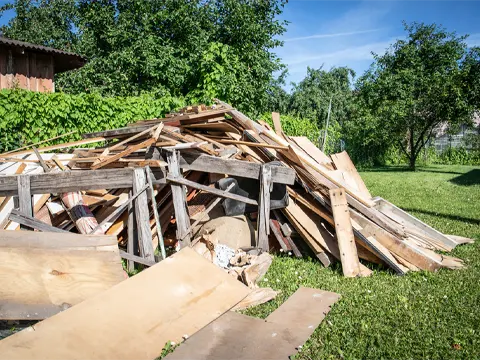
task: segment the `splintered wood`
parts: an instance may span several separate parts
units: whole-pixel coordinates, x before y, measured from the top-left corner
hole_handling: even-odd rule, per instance
[[[180,248],[194,246],[209,230],[208,223],[222,216],[240,216],[252,229],[243,245],[267,251],[282,251],[298,257],[313,255],[326,267],[337,261],[341,262],[344,275],[349,277],[368,276],[373,272],[359,260],[386,265],[399,275],[412,271],[463,267],[462,260],[435,251],[449,251],[471,239],[442,234],[384,199],[373,198],[346,151],[328,156],[305,137],[289,137],[283,131],[279,113],[272,113],[273,129],[263,122],[255,122],[226,103],[217,100],[213,106],[189,106],[160,118],[140,120],[122,128],[82,134],[83,140],[35,148],[39,143],[25,146],[0,155],[0,227],[9,230],[25,230],[106,234],[117,238],[121,256],[128,260],[128,269],[132,271],[138,266],[149,266],[166,257],[168,247]],[[232,224],[216,241],[224,246],[237,243],[229,237],[236,232]],[[238,249],[234,248],[227,254],[234,254]],[[85,148],[94,143],[99,146]]]

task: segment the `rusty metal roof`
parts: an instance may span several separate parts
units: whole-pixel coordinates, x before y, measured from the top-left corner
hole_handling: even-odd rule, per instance
[[[54,57],[55,63],[55,72],[57,73],[66,71],[82,67],[86,62],[86,58],[80,55],[73,53],[48,47],[43,46],[21,41],[6,38],[0,36],[0,45],[4,45],[16,48],[21,48],[32,51],[42,53],[50,54]]]

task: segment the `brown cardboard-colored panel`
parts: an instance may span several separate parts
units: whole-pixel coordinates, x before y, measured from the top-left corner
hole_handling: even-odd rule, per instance
[[[165,344],[169,341],[179,342],[183,335],[191,335],[224,313],[245,297],[249,292],[248,288],[202,257],[189,248],[185,248],[176,254],[130,278],[104,292],[35,325],[0,341],[0,359],[139,359],[152,360],[159,356]]]
[[[0,231],[0,319],[9,320],[30,319],[44,319],[83,301],[112,287],[125,279],[118,250],[116,238],[112,236],[93,237],[67,233],[56,233],[21,231]]]
[[[201,330],[181,345],[171,354],[167,356],[165,360],[188,360],[192,359],[201,360],[207,359],[214,360],[286,359],[296,353],[298,347],[304,344],[329,311],[331,306],[339,299],[340,295],[320,290],[307,288],[301,288],[265,320],[250,317],[233,312],[228,312]]]

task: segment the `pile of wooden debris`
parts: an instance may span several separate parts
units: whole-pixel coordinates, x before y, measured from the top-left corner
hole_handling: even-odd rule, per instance
[[[279,357],[295,353],[293,344],[305,341],[315,328],[299,322],[298,330],[274,313],[265,322],[239,315],[220,315],[230,309],[241,309],[273,299],[277,292],[257,286],[272,262],[271,252],[279,251],[298,257],[313,255],[325,266],[340,260],[344,276],[352,277],[371,275],[368,263],[382,264],[401,275],[411,271],[463,267],[462,260],[435,251],[447,252],[471,239],[442,234],[384,199],[372,197],[346,152],[327,156],[305,137],[290,137],[283,134],[278,114],[272,113],[275,130],[262,122],[255,122],[227,104],[217,101],[216,105],[187,107],[164,118],[139,121],[123,128],[83,134],[84,140],[38,148],[39,143],[0,155],[0,320],[38,320],[52,317],[36,325],[34,332],[21,332],[0,342],[0,352],[6,358],[59,357],[112,358],[155,358],[166,340],[178,340],[216,320],[197,334],[174,358],[189,358],[207,338],[219,339],[220,343],[208,348],[201,358],[222,358],[234,346],[242,348],[230,358],[249,358],[248,347],[237,342],[246,333],[257,334],[250,340],[260,342],[258,349]],[[339,295],[306,288],[284,310],[291,316],[301,313],[305,324],[318,324]],[[138,267],[152,267],[127,280],[119,258],[127,259],[127,269],[132,272]],[[300,335],[287,341],[263,337],[271,332]],[[97,342],[99,332],[108,337],[108,341]],[[81,149],[80,146],[95,143],[103,146]],[[231,333],[229,341],[222,341],[226,329]],[[61,325],[66,323],[73,329],[68,331]],[[79,335],[83,341],[69,341]],[[312,318],[304,317],[307,308]]]
[[[139,121],[123,128],[83,134],[84,140],[40,148],[33,146],[0,155],[3,164],[0,168],[1,223],[3,229],[14,230],[20,227],[48,231],[114,235],[118,240],[121,256],[129,260],[128,269],[133,270],[135,262],[149,266],[166,256],[166,246],[180,248],[193,245],[207,232],[217,243],[229,246],[232,250],[257,248],[266,251],[277,249],[304,257],[306,245],[324,266],[341,260],[344,276],[367,276],[372,272],[359,259],[387,265],[400,275],[410,271],[463,267],[460,259],[438,254],[434,250],[451,251],[456,245],[471,240],[442,234],[385,200],[372,197],[346,152],[327,156],[305,137],[290,137],[283,134],[278,114],[273,113],[274,131],[265,123],[254,122],[227,104],[217,101],[217,105],[187,107],[164,118]],[[100,147],[83,149],[66,149],[93,143],[103,143]]]

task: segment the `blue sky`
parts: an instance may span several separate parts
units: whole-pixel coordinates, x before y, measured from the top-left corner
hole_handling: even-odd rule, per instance
[[[318,68],[322,66],[326,69],[336,66],[347,66],[355,70],[357,76],[362,74],[372,62],[371,52],[382,53],[393,42],[404,35],[402,21],[412,22],[412,21],[441,24],[450,31],[455,31],[459,34],[470,34],[468,41],[470,46],[480,45],[480,1],[396,1],[392,0],[374,1],[351,1],[289,0],[280,18],[290,22],[286,33],[280,38],[285,41],[284,47],[276,49],[276,53],[288,67],[289,73],[286,87],[290,89],[289,82],[300,82],[305,77],[307,66]],[[4,24],[14,14],[10,11],[0,18],[0,25]],[[0,0],[2,6],[6,1]]]
[[[368,68],[372,61],[371,52],[383,53],[387,47],[397,39],[405,35],[401,21],[413,22],[411,21],[442,24],[449,31],[454,31],[461,35],[466,34],[471,35],[467,41],[470,46],[480,45],[480,1],[336,1],[290,0],[286,6],[281,18],[290,21],[287,31],[281,38],[286,43],[275,51],[287,66],[290,72],[286,82],[299,82],[305,77],[307,66],[318,68],[323,65],[325,69],[342,66],[347,66],[355,70],[358,77]]]

